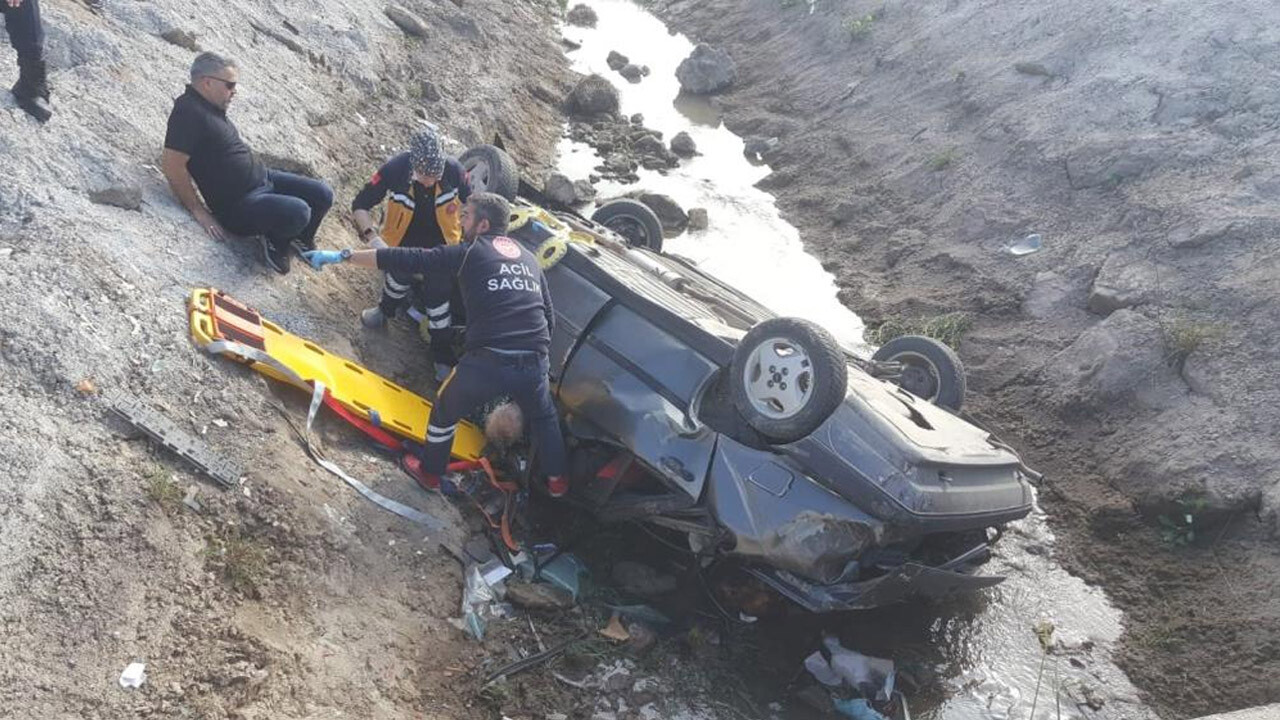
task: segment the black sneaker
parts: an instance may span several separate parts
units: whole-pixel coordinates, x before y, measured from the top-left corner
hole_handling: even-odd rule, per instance
[[[291,256],[289,252],[275,247],[268,238],[262,236],[261,240],[264,258],[265,263],[279,274],[288,274],[290,270]]]

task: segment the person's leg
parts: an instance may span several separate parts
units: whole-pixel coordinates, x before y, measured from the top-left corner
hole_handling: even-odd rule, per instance
[[[410,274],[398,274],[390,272],[384,272],[384,284],[382,294],[378,305],[362,311],[361,316],[362,323],[367,327],[372,328],[382,327],[387,320],[395,317],[399,309],[406,301],[414,287],[414,276]]]
[[[25,0],[16,8],[9,6],[7,0],[0,0],[0,9],[4,13],[6,29],[9,36],[11,45],[20,58],[25,55],[43,59],[44,32],[40,15],[38,0]]]
[[[493,380],[501,372],[499,363],[486,354],[470,353],[463,357],[441,387],[429,415],[421,466],[424,474],[437,481],[445,473],[458,423],[462,418],[500,394],[501,390]]]
[[[549,365],[546,356],[541,356],[535,361],[531,359],[521,367],[522,377],[511,389],[513,398],[528,423],[531,440],[537,451],[540,469],[548,478],[548,489],[553,496],[562,496],[568,489],[564,476],[567,468],[566,452],[558,414],[551,395],[548,375]]]
[[[421,294],[425,319],[430,339],[432,357],[437,369],[438,378],[449,367],[456,365],[458,361],[454,349],[454,342],[456,334],[453,324],[454,305],[461,305],[454,300],[456,282],[444,287],[428,283],[423,289]]]
[[[252,192],[227,211],[219,214],[217,218],[226,228],[240,235],[261,236],[265,263],[283,275],[288,272],[290,263],[289,244],[310,222],[310,206],[300,198],[275,193],[269,184],[263,188]]]
[[[333,193],[330,187],[323,181],[277,170],[270,170],[267,176],[272,185],[275,193],[302,199],[310,208],[309,221],[295,237],[289,240],[296,240],[303,250],[315,249],[315,236],[319,226],[333,204]]]
[[[40,16],[38,0],[25,0],[17,7],[11,7],[6,0],[0,0],[0,7],[4,12],[6,30],[13,48],[17,51],[20,75],[17,82],[11,90],[21,108],[40,122],[46,122],[52,115],[52,109],[48,102],[50,94],[47,79],[47,70],[43,54],[44,32]]]

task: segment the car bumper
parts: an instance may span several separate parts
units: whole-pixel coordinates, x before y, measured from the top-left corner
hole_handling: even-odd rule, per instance
[[[784,570],[747,566],[744,570],[811,612],[820,613],[874,608],[899,603],[915,598],[941,599],[954,595],[970,594],[977,590],[999,584],[1005,577],[970,574],[949,569],[908,562],[879,577],[866,581],[825,585],[813,583]]]

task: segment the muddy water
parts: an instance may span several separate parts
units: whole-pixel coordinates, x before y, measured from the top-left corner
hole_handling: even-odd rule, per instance
[[[1140,718],[1155,717],[1137,703],[1135,690],[1108,658],[1121,629],[1121,618],[1100,592],[1065,572],[1053,560],[1053,538],[1039,511],[1010,528],[988,570],[1009,580],[985,594],[946,605],[914,605],[839,616],[804,617],[760,630],[761,662],[756,674],[791,679],[803,656],[815,649],[821,632],[838,633],[848,647],[894,659],[922,684],[911,694],[913,717],[934,720],[1013,719],[1034,718]],[[689,258],[782,314],[802,316],[823,324],[846,346],[865,350],[862,321],[837,301],[835,279],[801,246],[798,231],[779,216],[773,197],[753,186],[770,171],[745,159],[742,140],[723,127],[710,104],[680,95],[674,68],[694,47],[685,36],[670,33],[659,20],[626,0],[586,0],[600,18],[595,29],[565,27],[564,34],[582,46],[569,54],[575,70],[608,76],[620,90],[623,113],[643,113],[646,126],[662,131],[666,139],[683,130],[694,137],[701,155],[664,174],[642,170],[636,186],[605,182],[596,185],[603,199],[639,188],[670,195],[685,208],[704,207],[709,211],[710,228],[665,241],[667,249]],[[601,160],[590,147],[565,139],[560,144],[560,170],[574,180],[586,178]],[[605,58],[611,49],[652,70],[639,84],[631,84],[608,68]],[[1045,621],[1052,624],[1058,652],[1045,658],[1034,628]],[[1077,703],[1088,696],[1104,701],[1097,712]]]
[[[781,218],[772,196],[753,186],[770,171],[767,166],[751,164],[743,154],[743,140],[722,127],[714,108],[695,97],[677,98],[676,66],[694,47],[685,36],[669,34],[659,20],[629,2],[589,2],[600,18],[595,30],[567,27],[564,34],[583,45],[568,55],[576,72],[595,72],[611,79],[621,90],[621,108],[624,115],[643,114],[645,126],[662,132],[666,141],[683,129],[696,141],[700,155],[663,174],[641,169],[639,182],[633,186],[607,181],[596,184],[600,198],[610,198],[638,188],[669,195],[685,208],[707,208],[711,227],[666,240],[664,248],[687,258],[781,314],[804,317],[822,324],[850,349],[864,349],[862,320],[837,301],[835,279],[802,247],[797,229]],[[560,169],[573,180],[586,178],[602,160],[592,148],[565,138],[560,144]],[[606,57],[612,49],[651,69],[650,76],[633,85],[607,67]]]

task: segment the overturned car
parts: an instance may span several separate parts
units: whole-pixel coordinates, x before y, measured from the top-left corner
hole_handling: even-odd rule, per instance
[[[695,553],[733,560],[749,573],[808,610],[820,612],[881,606],[917,596],[939,597],[994,585],[1003,578],[978,574],[1003,524],[1024,517],[1032,509],[1031,472],[1010,448],[957,414],[964,392],[963,371],[955,354],[935,341],[913,335],[889,342],[868,360],[843,350],[825,330],[806,320],[779,316],[680,257],[662,253],[660,227],[648,209],[631,199],[606,203],[589,220],[564,209],[552,211],[536,191],[521,184],[519,198],[493,147],[463,155],[476,185],[502,191],[514,200],[510,234],[540,256],[557,315],[550,349],[553,387],[567,431],[573,482],[570,498],[606,521],[640,521],[681,533]]]

